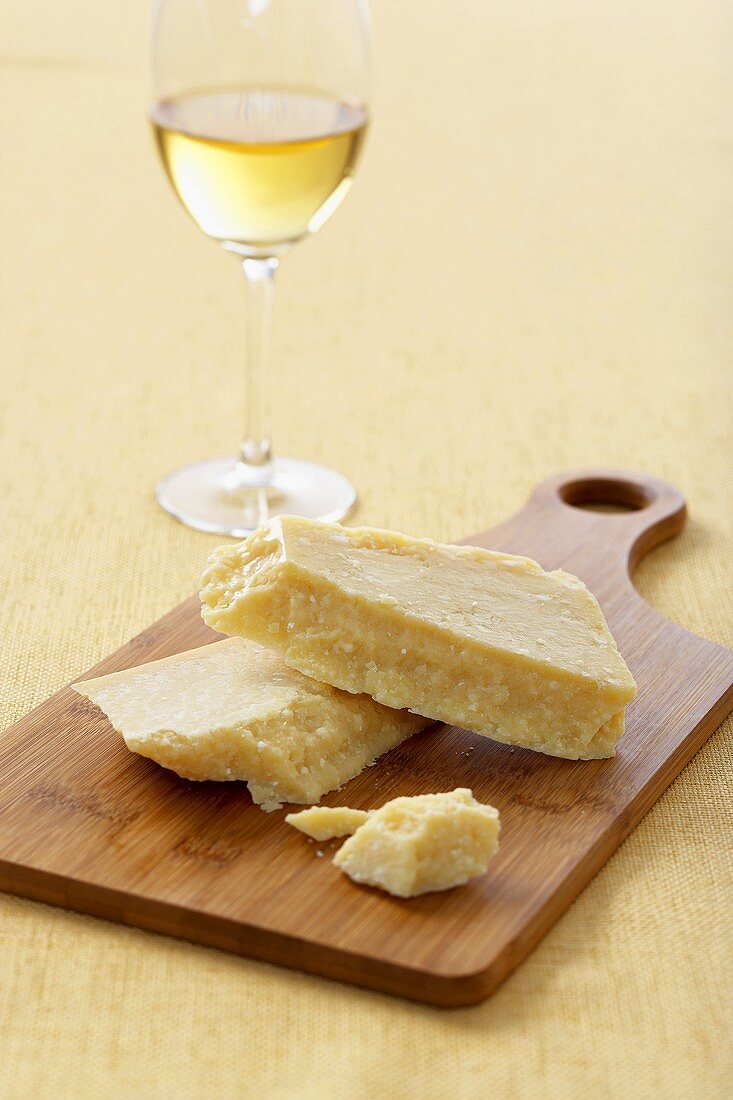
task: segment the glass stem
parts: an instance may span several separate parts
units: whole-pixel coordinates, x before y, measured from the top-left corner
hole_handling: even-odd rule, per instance
[[[270,363],[271,321],[275,287],[275,275],[279,265],[277,257],[253,258],[247,257],[242,262],[247,291],[245,390],[245,424],[244,437],[240,445],[238,479],[242,486],[264,487],[270,484],[272,475],[271,421],[270,400]]]

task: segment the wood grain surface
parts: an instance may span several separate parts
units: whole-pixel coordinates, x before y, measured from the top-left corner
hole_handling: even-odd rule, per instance
[[[403,901],[354,884],[333,867],[329,857],[338,843],[314,845],[284,823],[284,811],[267,815],[252,805],[245,784],[190,783],[130,753],[97,709],[66,687],[6,732],[0,744],[0,888],[8,892],[433,1004],[462,1005],[484,1000],[535,945],[733,707],[733,652],[698,637],[660,617],[635,591],[629,575],[643,554],[680,531],[685,521],[685,501],[672,485],[641,475],[601,470],[552,477],[538,486],[524,510],[500,526],[465,541],[534,557],[546,568],[562,567],[580,576],[596,594],[640,688],[615,759],[572,763],[504,746],[458,729],[438,725],[410,739],[323,802],[369,808],[394,797],[466,786],[502,811],[502,848],[485,877],[453,891]],[[197,597],[189,599],[78,679],[118,670],[200,645],[217,637],[200,620]]]

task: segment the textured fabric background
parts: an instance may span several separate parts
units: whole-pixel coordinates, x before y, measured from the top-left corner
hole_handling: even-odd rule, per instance
[[[361,492],[357,520],[447,538],[487,527],[519,508],[536,479],[556,470],[600,463],[652,471],[683,487],[692,511],[688,530],[640,565],[637,586],[660,611],[705,636],[733,646],[732,542],[733,152],[733,11],[715,0],[515,0],[376,0],[376,117],[355,191],[330,225],[283,264],[277,322],[276,439],[284,451],[331,463],[351,476]],[[174,524],[153,503],[154,480],[180,463],[231,449],[239,432],[243,309],[236,265],[194,230],[169,193],[146,133],[148,4],[4,2],[0,9],[2,402],[2,636],[0,680],[5,725],[193,591],[204,555],[217,541]],[[225,1097],[329,1098],[645,1098],[723,1100],[731,1089],[731,724],[710,742],[525,964],[484,1006],[449,1012],[420,1007],[0,895],[0,1095],[9,1098]]]

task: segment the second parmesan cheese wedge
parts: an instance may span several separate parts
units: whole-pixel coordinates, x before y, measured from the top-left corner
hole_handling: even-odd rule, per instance
[[[366,693],[387,706],[411,711],[503,741],[574,760],[611,756],[624,727],[624,709],[636,694],[636,685],[612,637],[596,599],[578,578],[562,571],[547,572],[530,559],[468,546],[450,546],[374,529],[348,527],[282,516],[237,545],[226,545],[213,553],[202,579],[202,613],[207,624],[224,633],[246,636],[278,651],[288,665],[309,676],[354,693]]]
[[[428,724],[423,718],[382,707],[366,695],[355,696],[316,682],[287,667],[276,654],[249,640],[227,639],[191,651],[73,685],[76,691],[100,707],[131,750],[191,780],[246,780],[254,802],[269,811],[284,802],[311,803],[345,783],[376,758]]]

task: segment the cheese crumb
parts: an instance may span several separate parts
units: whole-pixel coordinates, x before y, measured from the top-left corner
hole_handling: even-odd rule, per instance
[[[469,788],[459,788],[451,792],[393,799],[372,813],[336,853],[333,862],[356,882],[376,886],[396,896],[405,898],[462,885],[486,872],[489,860],[498,852],[500,827],[499,813],[494,807],[477,802]]]
[[[286,814],[285,821],[314,840],[323,841],[352,834],[369,819],[370,813],[366,811],[344,807],[314,806],[299,812]]]

